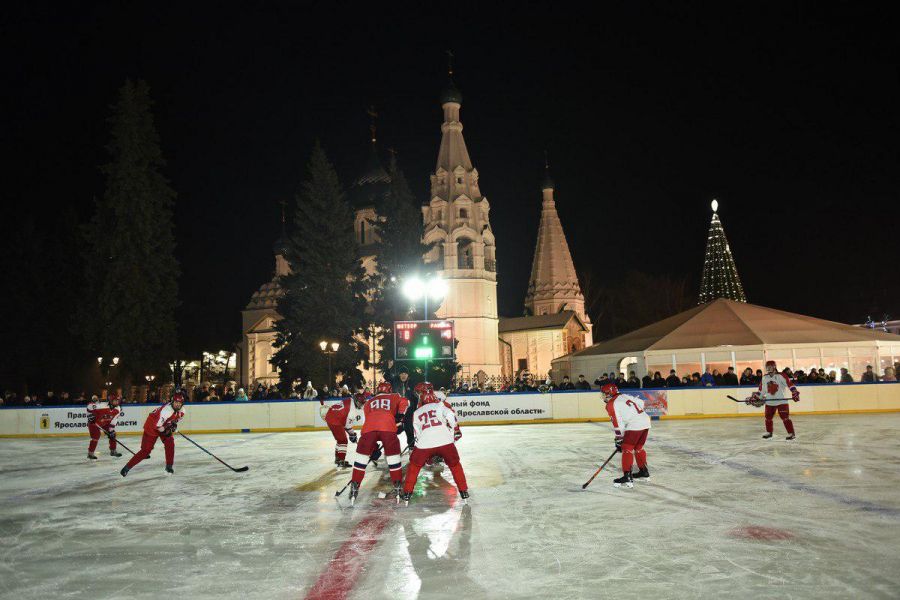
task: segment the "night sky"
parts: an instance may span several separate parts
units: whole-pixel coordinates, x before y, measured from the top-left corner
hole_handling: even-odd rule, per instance
[[[53,8],[36,4],[4,11],[2,31],[5,58],[3,112],[6,164],[7,224],[23,217],[50,218],[59,202],[73,205],[84,222],[90,217],[93,196],[102,194],[108,109],[125,78],[144,78],[150,85],[169,178],[177,193],[176,220],[181,277],[180,339],[183,350],[230,348],[240,337],[240,310],[273,270],[272,243],[279,233],[280,200],[293,200],[314,140],[318,137],[346,183],[361,171],[368,146],[368,105],[377,107],[381,147],[393,147],[415,193],[424,203],[440,140],[439,94],[446,81],[446,49],[454,51],[465,139],[491,209],[491,220],[497,239],[500,314],[521,315],[539,218],[543,152],[549,152],[560,214],[578,270],[595,270],[603,281],[618,281],[629,270],[688,277],[698,288],[713,197],[718,198],[722,220],[750,302],[846,322],[862,322],[867,315],[900,317],[898,202],[900,191],[900,81],[897,22],[883,7],[860,8],[859,3],[690,3],[691,13],[679,3],[617,3],[595,15],[555,3],[540,7],[436,4],[431,15],[386,2],[369,14],[349,2],[337,12],[325,12],[323,6],[253,2],[236,11],[198,4]]]

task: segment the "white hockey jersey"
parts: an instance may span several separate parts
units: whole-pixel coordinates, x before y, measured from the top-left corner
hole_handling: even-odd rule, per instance
[[[759,394],[761,399],[765,400],[766,405],[773,406],[788,404],[792,397],[792,393],[796,389],[793,381],[787,377],[783,373],[775,372],[777,373],[763,375],[759,387]]]
[[[416,441],[415,446],[422,449],[438,447],[454,443],[454,430],[458,424],[454,411],[442,402],[431,402],[417,408],[412,419]]]
[[[606,404],[606,409],[611,419],[612,424],[615,431],[615,435],[621,437],[625,431],[639,431],[651,428],[651,420],[644,410],[644,401],[640,398],[624,394],[619,394],[616,398]]]

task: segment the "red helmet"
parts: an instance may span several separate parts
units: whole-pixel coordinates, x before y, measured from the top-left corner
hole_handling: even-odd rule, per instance
[[[361,408],[367,399],[367,394],[364,392],[359,392],[353,395],[354,404],[357,408]]]
[[[118,402],[120,400],[118,396],[115,392],[110,392],[107,398],[107,403]]]
[[[428,390],[420,395],[420,399],[419,404],[422,405],[430,403],[437,403],[438,399],[432,390]]]
[[[420,382],[414,387],[414,391],[419,398],[422,398],[424,394],[434,391],[433,385],[429,382]]]
[[[766,361],[765,366],[767,372],[770,366],[775,370],[777,371],[777,369],[776,362],[774,360],[770,360]]]
[[[386,381],[381,381],[383,382],[379,383],[375,391],[380,394],[383,393],[392,393],[392,384]]]
[[[175,392],[171,398],[171,402],[175,402],[177,401],[182,403],[182,405],[185,401],[184,395],[180,392]]]
[[[608,383],[601,386],[600,391],[606,401],[614,399],[619,393],[617,386],[613,383]]]

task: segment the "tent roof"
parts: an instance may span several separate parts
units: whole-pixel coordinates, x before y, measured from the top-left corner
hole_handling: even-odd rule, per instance
[[[587,356],[661,350],[673,350],[689,348],[706,348],[722,346],[748,346],[768,344],[807,344],[882,340],[900,343],[900,336],[859,327],[726,299],[717,299],[616,338],[598,343],[570,356]]]
[[[565,310],[557,313],[540,315],[508,318],[499,318],[498,329],[499,333],[525,330],[548,329],[561,329],[566,326],[571,319],[575,318],[581,328],[586,330],[585,326],[574,311],[569,310]]]

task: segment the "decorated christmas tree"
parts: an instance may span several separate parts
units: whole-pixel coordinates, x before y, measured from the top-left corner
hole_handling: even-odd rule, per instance
[[[741,302],[747,301],[723,227],[717,213],[718,202],[713,199],[712,204],[713,213],[708,236],[699,300],[699,304],[704,304],[719,298],[725,298]]]

